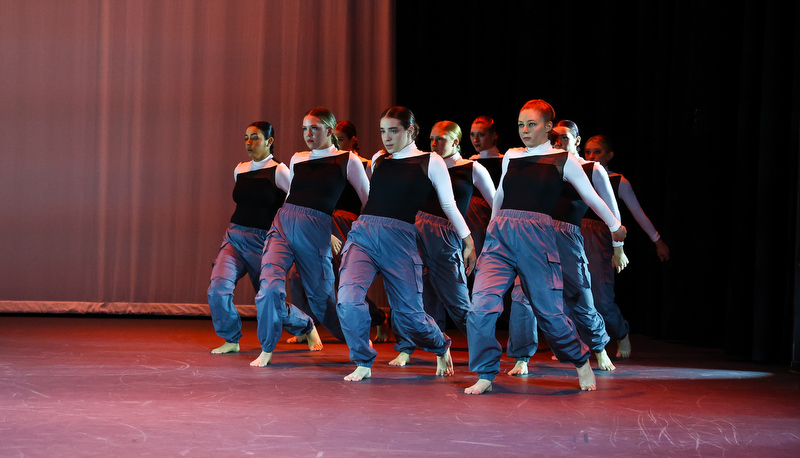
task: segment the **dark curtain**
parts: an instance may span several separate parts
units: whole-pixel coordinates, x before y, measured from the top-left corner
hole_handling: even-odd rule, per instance
[[[232,212],[233,171],[238,162],[248,160],[243,141],[245,129],[252,121],[267,120],[276,127],[276,159],[287,162],[293,152],[307,149],[300,134],[303,114],[315,106],[327,106],[341,119],[351,119],[359,128],[364,152],[378,149],[378,113],[390,104],[393,91],[392,1],[132,0],[6,0],[0,6],[0,262],[0,310],[81,310],[79,304],[120,304],[113,310],[139,312],[156,303],[168,314],[173,304],[204,304],[212,265]],[[252,303],[254,293],[248,280],[237,287],[237,304]]]
[[[500,126],[503,148],[521,145],[515,128],[518,109],[529,99],[542,98],[554,105],[558,119],[570,119],[578,123],[583,140],[600,133],[611,137],[617,154],[609,166],[629,178],[643,208],[671,249],[672,260],[661,264],[649,239],[625,211],[622,218],[630,233],[625,247],[632,264],[617,277],[617,299],[634,333],[725,348],[729,356],[760,361],[789,361],[794,340],[798,254],[798,154],[800,90],[800,7],[797,3],[743,1],[737,2],[686,1],[442,2],[406,1],[397,4],[397,102],[410,107],[422,122],[421,146],[427,147],[427,131],[436,120],[453,119],[467,133],[472,119],[482,114],[494,117]],[[465,133],[463,155],[473,154]]]

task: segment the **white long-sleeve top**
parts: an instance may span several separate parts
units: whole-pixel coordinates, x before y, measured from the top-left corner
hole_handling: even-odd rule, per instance
[[[352,152],[342,152],[332,145],[327,149],[299,152],[295,153],[290,160],[290,168],[289,187],[294,176],[294,166],[299,163],[322,158],[334,156],[341,154],[349,154],[347,170],[347,179],[355,189],[363,206],[366,202],[369,194],[369,182],[363,165],[359,156]],[[287,198],[289,192],[287,189]]]
[[[563,169],[563,180],[570,183],[576,190],[581,197],[609,227],[611,232],[617,231],[621,226],[620,222],[593,188],[582,168],[580,163],[574,155],[568,154]],[[501,207],[504,197],[503,182],[508,166],[508,162],[512,159],[531,156],[539,156],[563,153],[565,150],[552,148],[551,143],[547,141],[537,146],[530,148],[514,148],[507,151],[503,158],[501,179],[495,197],[492,213],[493,219]]]
[[[473,155],[468,159],[473,160],[489,158],[499,158],[503,156],[499,151],[497,147],[495,146],[489,149],[480,151],[478,154]]]
[[[401,159],[428,154],[430,155],[427,175],[437,193],[442,210],[454,226],[457,232],[462,239],[470,235],[470,231],[463,217],[457,208],[447,167],[444,161],[438,154],[425,152],[419,150],[414,142],[412,142],[401,150],[392,154],[389,160],[396,159]],[[372,161],[373,173],[376,160],[386,152],[380,151],[373,156]]]
[[[620,176],[620,181],[618,193],[620,198],[625,204],[628,209],[631,213],[638,224],[648,235],[652,242],[656,242],[660,239],[660,235],[650,220],[643,211],[629,181],[622,174],[616,174]],[[607,170],[608,174],[614,174],[614,172]]]
[[[288,168],[285,164],[274,161],[272,153],[264,159],[260,161],[254,161],[240,162],[236,167],[234,171],[234,180],[236,181],[239,174],[268,168],[273,166],[277,167],[275,173],[275,181],[277,186],[286,193],[288,193],[290,185],[290,172]]]

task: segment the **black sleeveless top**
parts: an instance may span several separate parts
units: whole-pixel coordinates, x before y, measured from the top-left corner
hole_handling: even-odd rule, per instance
[[[561,196],[559,197],[553,217],[554,219],[575,225],[580,227],[581,221],[589,208],[588,204],[585,203],[575,188],[570,183],[566,183]],[[594,169],[594,161],[582,164],[584,172],[591,183]]]
[[[358,215],[361,213],[362,204],[357,192],[350,182],[346,182],[345,188],[335,206],[335,210],[343,210]],[[363,161],[362,163],[366,170],[368,163]]]
[[[503,201],[500,209],[522,210],[543,213],[552,216],[558,199],[565,184],[563,177],[563,168],[569,153],[564,152],[553,154],[521,157],[509,160],[507,169],[503,181]]]
[[[474,188],[472,175],[473,171],[473,163],[468,163],[460,166],[456,166],[448,168],[450,178],[457,207],[460,213],[465,217]],[[431,191],[420,209],[420,211],[444,218],[447,218],[441,206],[435,187]]]
[[[229,222],[243,226],[261,229],[269,229],[277,212],[286,197],[286,193],[275,184],[275,177],[277,166],[238,174],[233,192],[233,199],[237,206]]]
[[[499,185],[500,180],[502,173],[502,165],[503,157],[491,157],[489,158],[481,158],[474,160],[479,163],[486,168],[490,175],[494,184],[495,190]]]
[[[496,190],[497,189],[502,175],[502,157],[491,157],[489,158],[480,158],[474,160],[486,168],[490,175]],[[477,199],[485,200],[480,191],[476,192],[473,189],[473,196]]]
[[[286,202],[292,204],[309,208],[331,215],[347,183],[347,166],[349,158],[349,151],[337,155],[310,160],[295,164],[289,196]]]
[[[361,214],[391,218],[414,224],[416,214],[429,194],[433,187],[428,175],[428,166],[430,159],[430,153],[401,159],[392,159],[384,154],[375,161],[370,188],[369,198]]]

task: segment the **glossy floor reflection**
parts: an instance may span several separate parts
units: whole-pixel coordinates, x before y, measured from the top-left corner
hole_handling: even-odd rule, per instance
[[[248,363],[259,354],[254,321],[245,321],[241,353],[230,355],[210,355],[210,349],[220,344],[208,319],[108,317],[0,316],[0,456],[282,456],[303,457],[374,456],[762,456],[800,456],[800,376],[779,368],[729,361],[717,350],[678,345],[634,336],[632,360],[618,361],[615,373],[597,373],[598,392],[579,392],[574,368],[550,360],[549,350],[537,354],[528,377],[497,376],[492,393],[479,396],[464,396],[462,390],[476,379],[467,369],[466,338],[453,330],[456,375],[448,378],[435,377],[435,356],[421,352],[413,354],[410,367],[393,368],[386,365],[395,355],[392,343],[375,345],[379,352],[372,379],[354,384],[341,379],[354,368],[345,346],[324,333],[325,349],[311,354],[304,345],[280,343],[269,368],[252,368]],[[503,371],[510,369],[514,361],[504,358]]]

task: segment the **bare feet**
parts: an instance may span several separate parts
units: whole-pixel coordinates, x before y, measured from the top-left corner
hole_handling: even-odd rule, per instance
[[[443,356],[437,356],[437,365],[436,376],[452,376],[454,373],[454,368],[452,359],[449,348]]]
[[[375,343],[383,343],[388,342],[390,336],[388,332],[388,327],[386,324],[376,325],[376,336],[374,340]]]
[[[630,335],[628,334],[622,339],[618,341],[618,349],[615,357],[624,358],[629,358],[631,354],[631,350]]]
[[[323,349],[323,344],[321,339],[316,328],[317,327],[313,327],[311,331],[301,337],[308,342],[309,350],[312,351],[319,351]]]
[[[272,352],[266,352],[262,351],[258,358],[257,358],[250,363],[250,366],[257,367],[265,367],[271,362],[272,356]]]
[[[606,371],[613,371],[616,369],[614,365],[610,359],[605,349],[602,350],[602,351],[595,353],[598,363],[598,369]]]
[[[389,366],[402,367],[408,364],[410,360],[410,354],[404,352],[400,352],[394,359],[389,362]]]
[[[580,388],[585,391],[596,391],[596,382],[595,377],[590,365],[590,361],[587,359],[583,366],[576,368],[578,373]]]
[[[212,350],[211,349],[211,354],[225,354],[229,353],[238,352],[240,348],[239,344],[234,342],[226,342],[222,345]]]
[[[558,361],[558,360],[557,356],[553,355],[551,357],[552,362],[553,361]]]
[[[466,394],[473,394],[477,395],[481,394],[485,392],[490,392],[492,389],[492,385],[491,381],[483,379],[479,379],[475,384],[465,389],[464,392]]]
[[[528,374],[528,362],[519,360],[515,364],[514,368],[508,371],[508,374],[514,376],[520,376]]]
[[[301,343],[306,341],[307,339],[306,335],[302,335],[298,336],[293,336],[287,339],[285,343]]]
[[[371,368],[362,366],[358,366],[355,371],[348,375],[344,377],[344,381],[360,381],[371,377]]]

